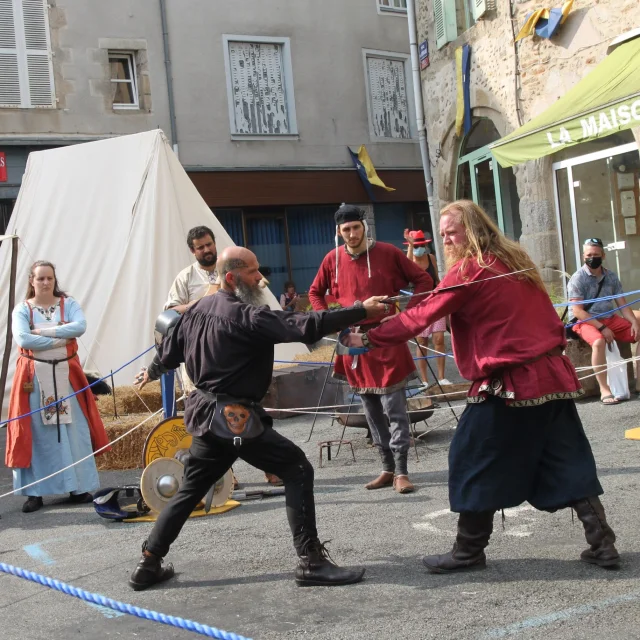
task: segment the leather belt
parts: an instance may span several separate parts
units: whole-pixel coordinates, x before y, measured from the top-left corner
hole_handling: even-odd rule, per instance
[[[21,353],[20,356],[35,361],[50,364],[55,366],[63,362],[68,361],[75,357],[78,354],[75,352],[67,357],[62,359],[56,360],[50,360],[37,358],[29,355],[25,353]]]

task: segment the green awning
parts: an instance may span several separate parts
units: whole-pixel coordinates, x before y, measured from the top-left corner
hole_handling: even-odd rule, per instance
[[[640,125],[640,38],[636,38],[619,46],[591,72],[543,113],[510,134],[490,145],[490,149],[497,160],[504,168],[545,156],[574,145]]]

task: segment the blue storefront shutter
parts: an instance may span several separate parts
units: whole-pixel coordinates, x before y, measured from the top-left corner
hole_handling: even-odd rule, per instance
[[[239,246],[244,246],[245,243],[243,235],[242,220],[242,212],[238,209],[216,209],[212,211],[216,217],[230,236],[235,244]]]
[[[334,215],[337,205],[329,206],[311,206],[291,207],[287,209],[287,217],[290,247],[292,278],[295,283],[299,293],[307,292],[317,273],[319,267],[324,257],[334,246],[335,230]]]

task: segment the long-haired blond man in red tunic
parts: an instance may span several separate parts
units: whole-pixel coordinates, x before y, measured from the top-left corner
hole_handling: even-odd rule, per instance
[[[459,513],[457,537],[450,553],[425,557],[422,562],[431,572],[444,573],[468,569],[482,569],[486,566],[485,549],[491,536],[495,512],[527,501],[537,509],[551,512],[571,506],[582,522],[589,547],[580,555],[583,561],[605,567],[618,566],[620,558],[614,545],[615,537],[598,496],[604,493],[597,476],[594,458],[573,400],[583,393],[574,368],[563,352],[566,345],[565,331],[532,260],[518,244],[506,238],[484,211],[473,202],[462,200],[450,204],[441,211],[440,234],[443,240],[448,272],[434,293],[415,307],[364,334],[348,336],[350,346],[371,346],[374,352],[401,344],[443,316],[450,315],[453,350],[461,375],[472,382],[467,404],[452,441],[449,454],[449,496],[451,511]]]

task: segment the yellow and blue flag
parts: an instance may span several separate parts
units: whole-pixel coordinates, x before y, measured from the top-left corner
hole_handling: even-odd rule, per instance
[[[366,149],[365,145],[360,145],[356,154],[348,147],[349,152],[355,167],[371,201],[376,201],[372,186],[377,186],[388,191],[395,191],[395,189],[385,185],[378,175]]]

